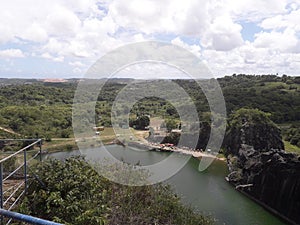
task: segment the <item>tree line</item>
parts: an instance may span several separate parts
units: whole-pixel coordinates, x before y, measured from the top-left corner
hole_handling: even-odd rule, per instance
[[[41,137],[51,139],[51,137],[72,137],[72,132],[71,121],[73,100],[78,80],[70,80],[64,83],[50,83],[34,80],[27,80],[23,82],[19,80],[2,79],[0,91],[0,126],[11,129],[23,136],[32,137]],[[284,132],[285,139],[298,145],[299,139],[299,131],[296,121],[300,121],[300,77],[292,77],[285,75],[280,77],[275,75],[246,75],[242,74],[238,75],[232,75],[217,79],[222,89],[225,98],[227,114],[230,115],[235,111],[243,107],[256,108],[270,114],[270,119],[279,124],[285,123],[290,125]],[[139,124],[138,118],[144,115],[163,117],[166,121],[178,121],[179,117],[175,107],[166,100],[154,97],[149,97],[137,102],[131,110],[132,120],[131,122]],[[119,91],[126,86],[126,80],[121,80],[115,79],[104,86],[99,94],[95,110],[96,116],[96,126],[111,126],[111,110],[113,102]],[[211,122],[207,115],[209,112],[209,106],[204,94],[195,81],[189,80],[173,80],[180,86],[190,95],[197,109],[201,121]],[[176,108],[181,106],[184,110],[185,105],[177,105]],[[2,131],[1,135],[5,136]]]

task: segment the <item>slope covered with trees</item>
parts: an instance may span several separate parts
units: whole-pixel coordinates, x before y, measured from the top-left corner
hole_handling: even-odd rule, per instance
[[[70,80],[64,83],[48,83],[36,80],[19,80],[1,79],[0,86],[0,126],[10,129],[23,136],[32,137],[37,136],[50,139],[52,137],[72,137],[71,121],[73,97],[76,89],[78,80]],[[227,113],[229,115],[233,112],[243,107],[250,108],[256,108],[270,114],[270,119],[279,124],[284,124],[282,131],[285,139],[295,145],[300,146],[299,123],[296,122],[300,120],[300,77],[291,77],[284,75],[280,77],[275,75],[253,76],[255,75],[234,75],[217,78],[223,92],[226,103]],[[154,97],[150,97],[138,101],[131,110],[133,121],[142,115],[158,116],[170,121],[179,121],[178,113],[175,108],[166,100]],[[120,90],[125,87],[128,80],[120,80],[116,79],[107,83],[101,91],[99,95],[95,110],[96,114],[96,125],[111,126],[111,108],[114,100]],[[173,80],[179,85],[191,96],[199,113],[200,121],[210,123],[209,111],[209,107],[206,99],[196,82],[189,80]],[[180,106],[175,106],[184,108],[184,105]],[[203,82],[209,82],[205,80]]]

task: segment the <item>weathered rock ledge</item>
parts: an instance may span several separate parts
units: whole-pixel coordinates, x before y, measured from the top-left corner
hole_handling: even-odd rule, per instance
[[[300,224],[300,156],[292,153],[285,153],[280,130],[269,118],[267,114],[256,109],[240,109],[232,115],[228,123],[228,127],[225,142],[228,164],[231,172],[227,178],[238,190],[243,192],[262,205],[291,223],[292,224]]]
[[[292,153],[287,153],[282,150],[277,150],[273,149],[265,151],[257,151],[251,146],[243,144],[235,156],[229,156],[228,159],[229,167],[231,172],[228,176],[228,179],[236,188],[252,197],[257,201],[292,224],[300,224],[300,156]]]

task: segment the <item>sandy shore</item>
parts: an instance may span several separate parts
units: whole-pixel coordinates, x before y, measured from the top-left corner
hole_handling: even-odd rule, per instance
[[[155,151],[174,152],[180,153],[181,154],[190,155],[196,158],[207,157],[213,158],[217,160],[221,160],[224,161],[227,159],[223,158],[219,158],[212,154],[206,152],[196,151],[191,149],[185,148],[179,148],[174,146],[172,147],[162,146],[158,144],[154,143],[146,142],[148,143],[142,142],[144,143],[138,142],[134,142],[138,145],[143,146],[150,150]]]

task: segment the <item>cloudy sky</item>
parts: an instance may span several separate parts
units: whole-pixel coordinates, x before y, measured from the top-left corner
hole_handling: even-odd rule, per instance
[[[237,73],[256,74],[277,74],[300,75],[300,0],[110,0],[53,0],[49,1],[41,0],[2,0],[0,4],[0,77],[57,78],[83,77],[88,68],[98,59],[109,51],[129,43],[151,40],[162,41],[175,44],[185,48],[192,52],[206,63],[215,76]]]

